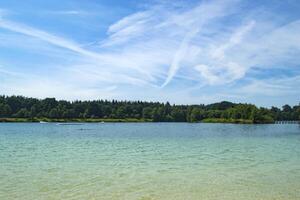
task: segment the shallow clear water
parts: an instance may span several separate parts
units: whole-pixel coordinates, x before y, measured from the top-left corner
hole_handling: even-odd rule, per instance
[[[212,124],[162,123],[122,123],[88,124],[72,126],[61,126],[54,123],[44,124],[24,123],[1,123],[0,128],[0,199],[10,200],[15,199],[29,200],[36,199],[50,200],[59,199],[116,199],[141,200],[160,199],[173,200],[177,199],[206,200],[214,199],[235,200],[248,200],[259,199],[270,200],[287,199],[296,200],[300,199],[300,125],[246,125]]]

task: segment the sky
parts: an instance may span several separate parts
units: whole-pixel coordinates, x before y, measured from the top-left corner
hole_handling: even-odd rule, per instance
[[[184,0],[129,0],[125,1],[121,0],[29,0],[25,1],[13,0],[1,0],[0,5],[0,95],[20,95],[39,98],[52,97],[69,100],[83,100],[106,99],[156,101],[180,104],[206,104],[222,101],[249,103],[267,107],[288,104],[295,105],[300,102],[300,0]]]

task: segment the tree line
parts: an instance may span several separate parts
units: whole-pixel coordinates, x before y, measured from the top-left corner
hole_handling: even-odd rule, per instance
[[[43,99],[31,98],[20,96],[8,96],[2,95],[0,98],[0,118],[27,118],[31,119],[36,118],[63,119],[125,119],[129,118],[136,119],[145,119],[156,122],[198,122],[207,119],[243,120],[254,123],[271,123],[278,120],[300,120],[300,104],[295,106],[285,105],[281,108],[274,107],[268,108],[259,108],[252,104],[239,103],[235,103],[224,101],[219,103],[215,103],[207,105],[202,104],[196,105],[172,105],[169,103],[134,101],[101,100],[87,101],[73,101],[57,100],[54,98],[47,98]]]

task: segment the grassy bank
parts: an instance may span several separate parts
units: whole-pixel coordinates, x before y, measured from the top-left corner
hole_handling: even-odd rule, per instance
[[[78,122],[85,123],[85,122],[89,123],[110,122],[154,122],[150,119],[146,119],[126,118],[122,119],[104,118],[88,118],[84,119],[80,118],[66,119],[62,119],[42,118],[0,118],[0,122],[38,122],[42,121],[47,122],[57,122],[61,123],[68,122]],[[239,119],[235,119],[215,118],[207,118],[200,121],[203,123],[223,123],[244,124],[258,124],[256,123],[258,122],[254,123],[253,120]],[[273,121],[265,121],[260,123],[263,124],[273,123]]]
[[[0,118],[0,122],[38,122],[42,121],[47,122],[61,122],[59,123],[68,122],[89,122],[93,123],[102,122],[151,122],[151,120],[147,119],[137,119],[131,118],[117,119],[99,118],[91,118],[83,119],[79,118],[69,119],[59,119],[41,118]]]
[[[252,124],[254,123],[253,120],[239,119],[233,119],[217,118],[206,118],[208,119],[204,119],[200,122],[209,123],[227,123],[242,124]]]

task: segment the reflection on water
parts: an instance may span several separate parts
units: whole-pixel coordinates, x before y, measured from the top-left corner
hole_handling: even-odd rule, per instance
[[[84,124],[80,126],[58,126],[53,123],[45,124],[0,124],[0,199],[46,199],[143,199],[208,199],[248,200],[257,199],[300,199],[300,129],[298,125],[248,125],[214,124],[160,123],[127,123]]]

